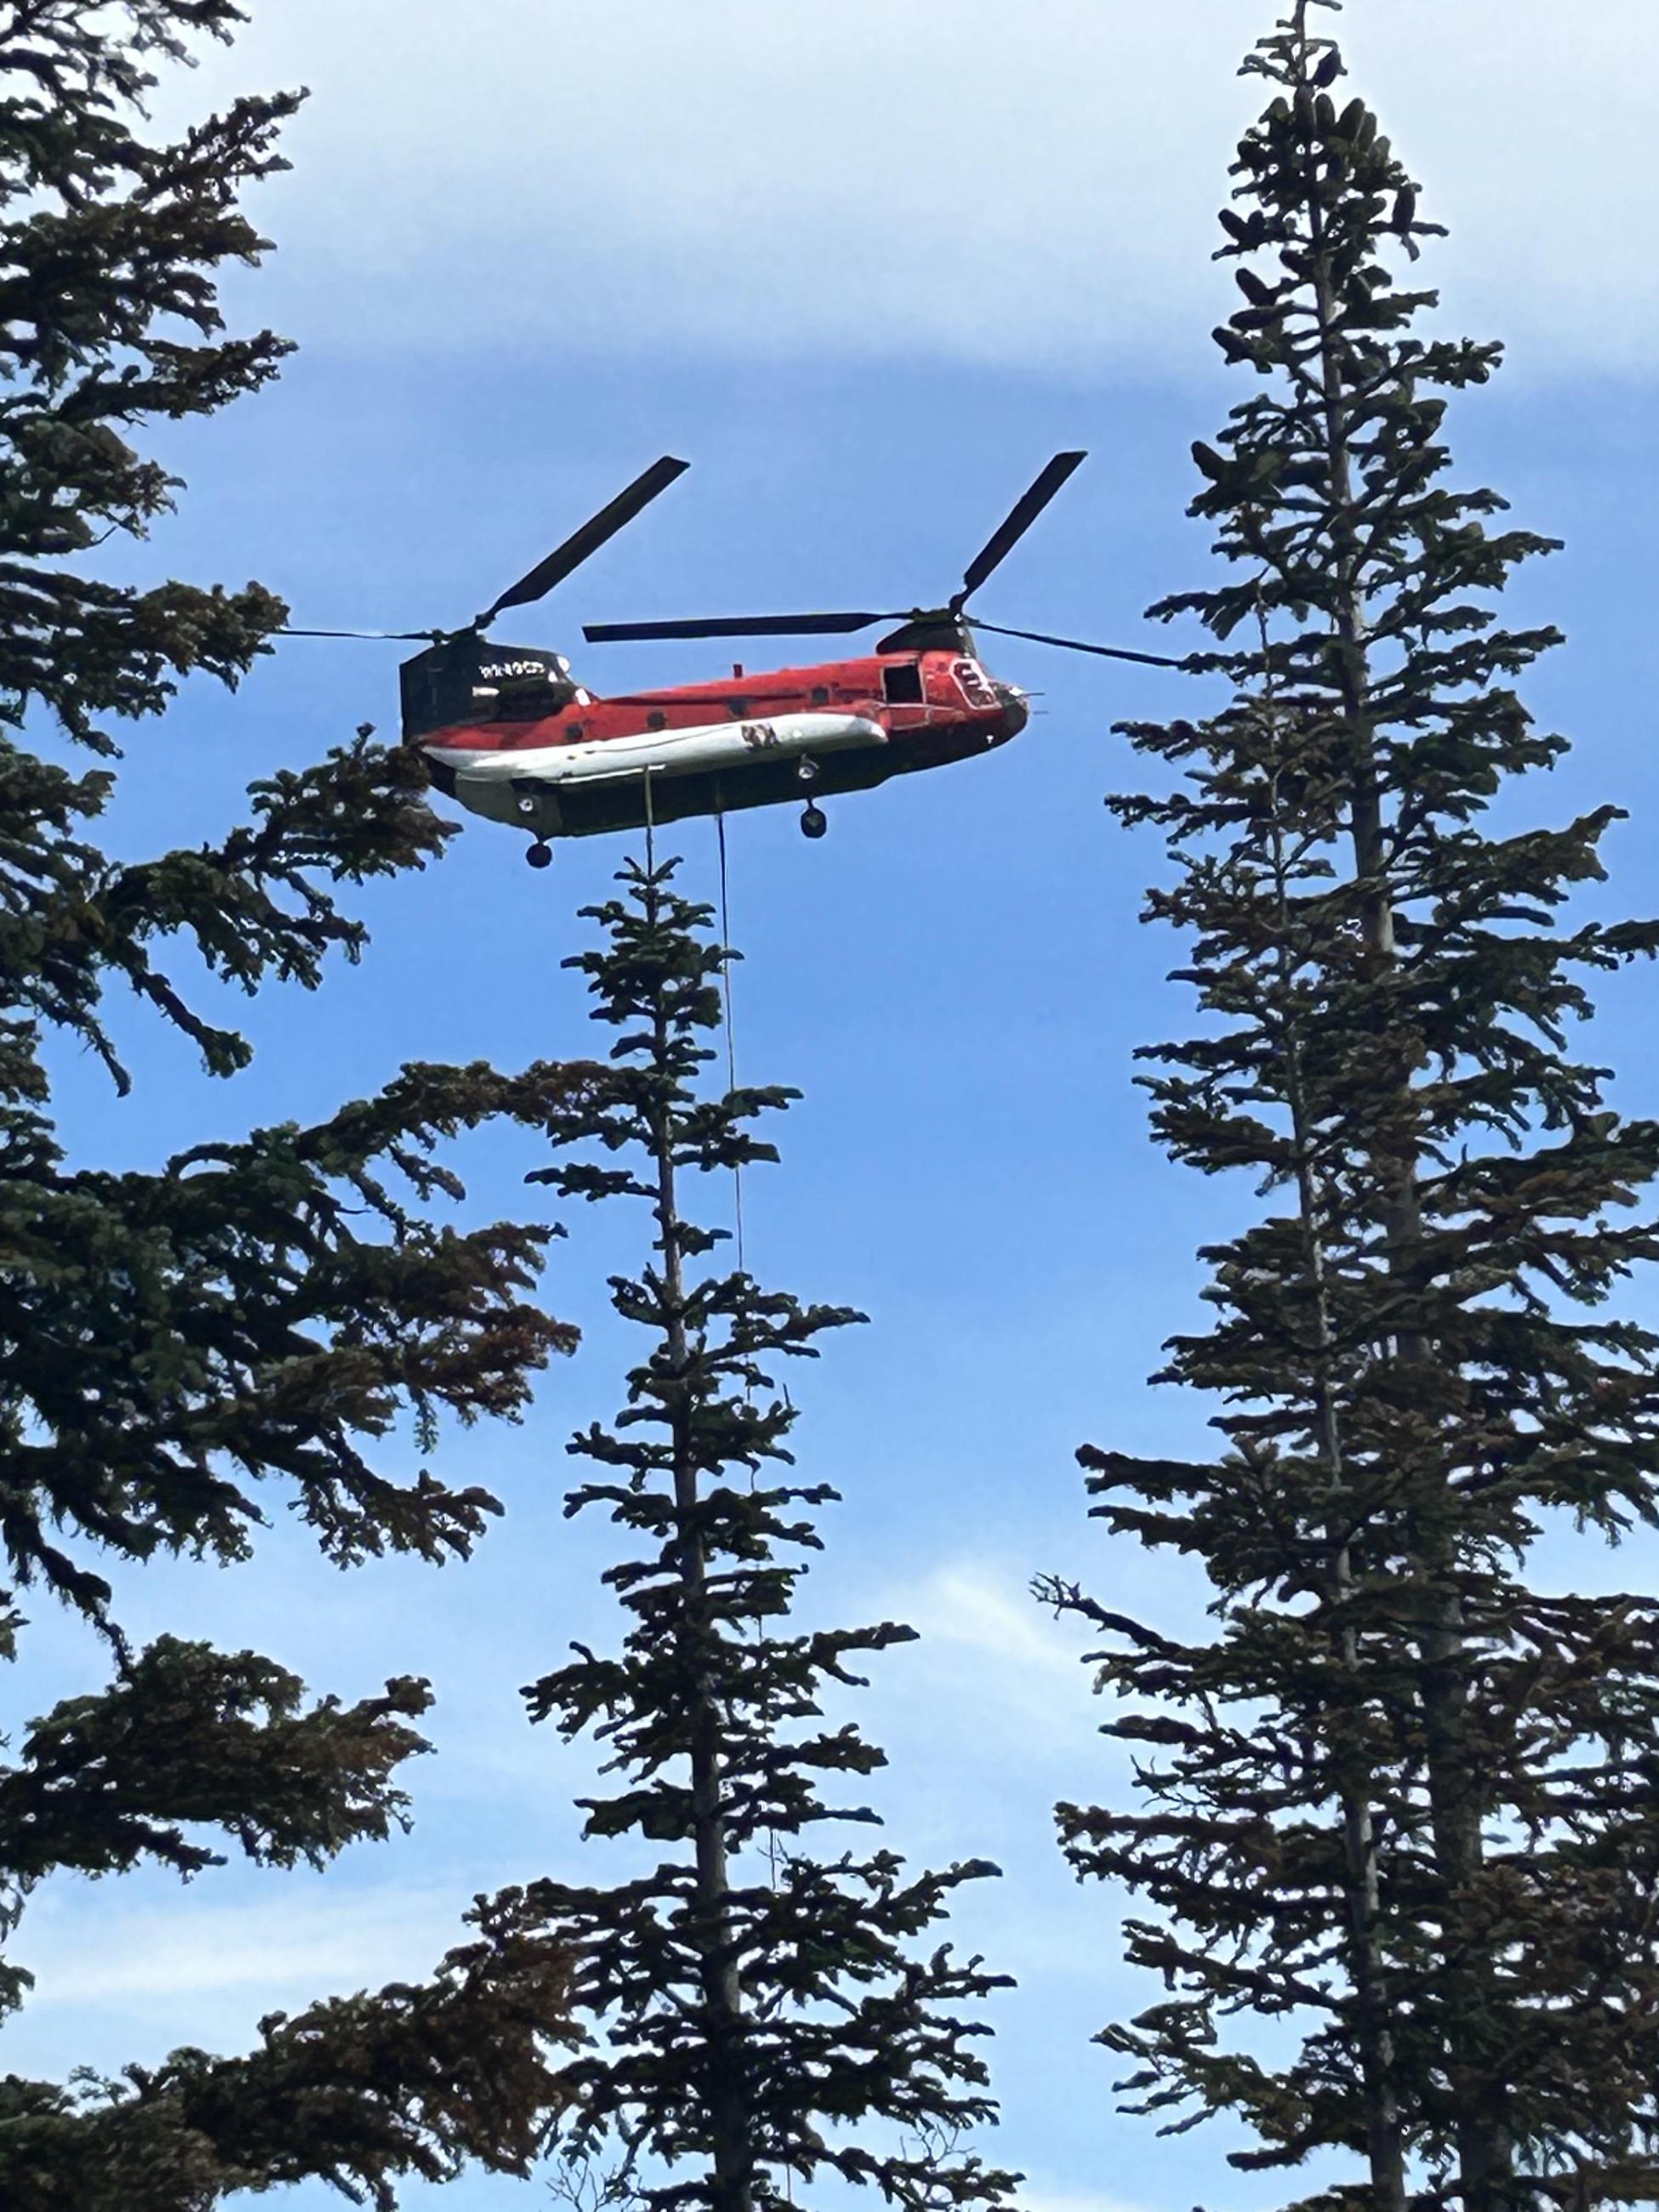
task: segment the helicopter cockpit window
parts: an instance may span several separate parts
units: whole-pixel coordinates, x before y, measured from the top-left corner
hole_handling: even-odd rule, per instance
[[[970,707],[979,710],[996,705],[996,696],[982,671],[974,660],[963,659],[955,662],[952,672],[963,696]]]
[[[907,662],[886,667],[883,672],[884,702],[890,705],[923,703],[924,695],[921,666],[915,662]]]

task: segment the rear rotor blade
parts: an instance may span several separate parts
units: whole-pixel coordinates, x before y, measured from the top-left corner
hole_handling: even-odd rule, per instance
[[[1097,644],[1065,637],[998,625],[966,613],[960,618],[973,629],[1102,657],[1173,670],[1186,670],[1188,666],[1188,660]]]
[[[319,639],[337,639],[378,641],[416,641],[434,642],[440,639],[442,634],[434,630],[410,633],[399,633],[350,629],[319,629],[286,626],[276,634],[284,636]]]
[[[1058,453],[1044,468],[964,572],[963,587],[956,603],[958,606],[994,573],[1088,455],[1083,451]]]
[[[534,603],[580,565],[686,471],[689,463],[665,454],[506,592],[477,620],[477,627],[484,628],[507,608]]]
[[[848,612],[652,622],[638,623],[585,625],[583,634],[589,643],[703,639],[729,637],[848,635],[895,617],[879,612]]]

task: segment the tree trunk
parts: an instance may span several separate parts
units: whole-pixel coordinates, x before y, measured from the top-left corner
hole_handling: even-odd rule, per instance
[[[1348,1965],[1356,1997],[1357,2032],[1365,2105],[1368,2160],[1377,2212],[1406,2212],[1406,2174],[1388,1984],[1378,1934],[1381,1905],[1378,1859],[1367,1775],[1345,1774],[1340,1792],[1346,1872],[1345,1899],[1349,1926]],[[1334,1500],[1328,1600],[1339,1614],[1338,1650],[1345,1671],[1358,1675],[1358,1638],[1351,1624],[1341,1617],[1353,1589],[1352,1556],[1345,1528],[1336,1525],[1348,1487],[1334,1377],[1334,1338],[1330,1319],[1320,1193],[1315,1172],[1301,1075],[1299,1042],[1292,1024],[1284,1039],[1303,1249],[1315,1307],[1317,1407],[1320,1454]],[[1271,801],[1273,856],[1279,909],[1281,983],[1288,984],[1288,884],[1279,811],[1277,767]]]
[[[691,1705],[690,1752],[696,1905],[694,1933],[712,2062],[708,2091],[714,2165],[714,2212],[751,2212],[756,2160],[753,2120],[744,2072],[744,2010],[732,1911],[720,1745],[721,1717],[707,1667],[707,1559],[696,1524],[699,1480],[690,1443],[688,1408],[683,1395],[672,1409],[672,1444],[680,1571],[685,1588],[686,1633],[695,1671]],[[683,1376],[687,1364],[683,1264],[671,1127],[665,1111],[653,1127],[668,1354],[672,1372]],[[659,1060],[667,1055],[666,1023],[657,1022]]]
[[[1502,2084],[1483,2078],[1477,2036],[1492,1979],[1490,1960],[1466,1952],[1456,1911],[1483,1863],[1482,1810],[1469,1763],[1466,1725],[1470,1668],[1454,1557],[1443,1534],[1431,1529],[1417,1545],[1415,1559],[1432,1619],[1421,1640],[1425,1759],[1435,1860],[1447,1906],[1442,1943],[1455,1964],[1446,1976],[1450,2045],[1447,2060],[1459,2109],[1456,2129],[1462,2212],[1504,2212],[1511,2203],[1512,2146],[1502,2115]],[[1386,970],[1397,958],[1395,917],[1375,755],[1368,629],[1360,581],[1360,550],[1353,521],[1353,473],[1349,417],[1335,330],[1338,315],[1316,196],[1310,214],[1334,549],[1340,580],[1335,614],[1344,720],[1349,739],[1352,792],[1351,836],[1360,896],[1361,939],[1375,971]],[[1407,1273],[1421,1238],[1417,1159],[1407,1154],[1379,1159],[1390,1273]],[[1408,1331],[1395,1336],[1395,1355],[1401,1362],[1427,1362],[1433,1353],[1420,1334]],[[1298,0],[1297,27],[1305,37],[1305,0]]]

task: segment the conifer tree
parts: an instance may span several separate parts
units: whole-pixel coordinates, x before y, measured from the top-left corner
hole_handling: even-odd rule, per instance
[[[750,1124],[795,1095],[775,1088],[711,1092],[704,1079],[720,1018],[721,949],[708,936],[712,914],[674,890],[672,862],[624,868],[622,896],[589,911],[605,939],[570,963],[590,978],[594,1018],[616,1030],[610,1083],[554,1120],[556,1140],[577,1154],[541,1174],[565,1196],[639,1200],[655,1224],[648,1264],[612,1285],[616,1310],[647,1335],[618,1422],[580,1432],[569,1448],[599,1471],[569,1494],[568,1512],[605,1508],[632,1547],[605,1576],[628,1620],[616,1656],[586,1649],[526,1691],[532,1716],[604,1744],[617,1790],[585,1803],[588,1838],[634,1840],[659,1863],[601,1887],[542,1882],[522,1901],[576,1957],[576,1996],[603,2039],[572,2067],[564,2155],[620,2198],[662,2211],[771,2212],[823,2171],[910,2209],[999,2203],[1012,2181],[957,2144],[958,2131],[994,2118],[974,2040],[988,2031],[959,2014],[1001,1980],[943,1945],[920,1957],[911,1948],[941,1917],[957,1886],[996,1870],[978,1860],[913,1876],[889,1849],[817,1845],[822,1826],[872,1821],[856,1786],[884,1758],[854,1728],[823,1717],[823,1692],[859,1682],[856,1662],[915,1634],[899,1625],[805,1631],[790,1626],[804,1550],[819,1547],[814,1516],[836,1493],[787,1480],[794,1413],[774,1380],[780,1360],[815,1356],[817,1338],[860,1316],[763,1289],[744,1268],[714,1264],[726,1232],[689,1218],[686,1182],[776,1158]]]
[[[228,0],[9,0],[0,9],[0,1532],[15,1591],[0,1595],[0,1661],[18,1662],[21,1592],[77,1610],[104,1638],[114,1680],[37,1719],[0,1764],[0,1935],[8,1949],[29,1891],[58,1870],[115,1875],[146,1861],[194,1875],[228,1844],[263,1864],[321,1863],[355,1839],[382,1836],[405,1814],[398,1778],[429,1692],[410,1676],[356,1704],[319,1698],[271,1661],[168,1637],[135,1650],[117,1617],[108,1571],[173,1553],[235,1562],[273,1510],[295,1509],[341,1566],[383,1552],[465,1555],[495,1508],[485,1492],[392,1471],[444,1418],[513,1413],[567,1331],[531,1303],[546,1230],[507,1224],[458,1231],[430,1211],[459,1188],[436,1148],[460,1131],[504,1115],[538,1127],[574,1079],[562,1069],[410,1066],[386,1090],[319,1121],[177,1148],[151,1173],[75,1165],[52,1118],[54,1066],[89,1052],[128,1089],[104,1003],[112,985],[183,1034],[221,1076],[246,1063],[246,1042],[190,1000],[163,963],[169,946],[246,993],[276,979],[315,986],[330,952],[357,957],[364,933],[338,902],[339,886],[425,865],[449,834],[425,807],[419,762],[371,737],[253,786],[251,819],[214,845],[122,863],[95,839],[118,758],[109,723],[154,717],[191,670],[234,683],[285,615],[269,592],[103,581],[95,550],[112,532],[141,540],[177,486],[131,443],[151,423],[208,415],[274,374],[284,345],[224,331],[216,272],[264,251],[238,198],[280,164],[274,141],[294,98],[244,99],[169,144],[144,135],[151,72],[242,20]],[[399,2172],[441,2178],[469,2156],[521,2172],[538,2143],[565,2023],[566,1961],[540,1933],[489,1911],[434,1980],[272,2016],[251,2057],[219,2060],[191,2050],[112,2083],[0,2082],[0,2199],[10,2212],[198,2212],[232,2191],[320,2175],[386,2206]],[[0,1960],[0,2020],[23,2001],[30,1977]]]
[[[1165,1379],[1212,1395],[1221,1447],[1210,1465],[1086,1451],[1096,1512],[1111,1531],[1194,1558],[1212,1587],[1214,1632],[1182,1642],[1052,1578],[1044,1594],[1099,1626],[1110,1734],[1137,1753],[1138,1805],[1060,1808],[1062,1841],[1079,1874],[1121,1880],[1139,1898],[1130,1955],[1164,1978],[1162,2000],[1100,2039],[1129,2063],[1123,2088],[1171,2128],[1230,2112],[1254,2133],[1242,2167],[1359,2161],[1308,2204],[1496,2212],[1651,2200],[1659,2187],[1659,1609],[1650,1596],[1577,1595],[1538,1547],[1659,1522],[1659,1338],[1608,1309],[1624,1279],[1659,1254],[1652,1205],[1659,1126],[1607,1109],[1605,1072],[1569,1049],[1591,977],[1659,948],[1659,927],[1577,921],[1563,909],[1601,873],[1611,805],[1555,830],[1516,828],[1510,781],[1560,757],[1513,687],[1556,634],[1502,626],[1493,596],[1548,541],[1507,525],[1494,492],[1458,489],[1443,434],[1448,400],[1489,380],[1499,349],[1420,332],[1436,298],[1408,276],[1434,226],[1364,100],[1345,98],[1323,0],[1299,0],[1245,66],[1270,82],[1272,103],[1241,145],[1224,245],[1243,300],[1217,341],[1258,387],[1196,457],[1227,578],[1158,611],[1198,615],[1218,642],[1193,664],[1228,679],[1233,702],[1207,722],[1133,726],[1134,744],[1180,775],[1169,794],[1115,802],[1122,818],[1162,830],[1173,868],[1148,914],[1182,933],[1202,1033],[1147,1052],[1156,1132],[1172,1156],[1208,1175],[1247,1170],[1266,1203],[1255,1224],[1204,1249],[1213,1325],[1173,1340]]]

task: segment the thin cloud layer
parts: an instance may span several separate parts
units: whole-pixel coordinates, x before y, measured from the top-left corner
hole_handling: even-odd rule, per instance
[[[271,189],[261,210],[285,249],[259,300],[315,344],[482,349],[539,342],[578,353],[975,360],[1083,374],[1139,368],[1160,374],[1194,357],[1227,289],[1208,261],[1230,148],[1261,88],[1236,74],[1240,54],[1271,17],[1271,1],[1028,0],[1014,11],[984,0],[483,0],[461,24],[445,0],[259,0],[254,26],[231,56],[215,52],[182,97],[222,99],[234,88],[308,82],[313,100],[289,140],[297,173]],[[1659,177],[1646,156],[1648,113],[1659,76],[1659,12],[1635,0],[1570,10],[1544,0],[1353,0],[1340,21],[1355,76],[1455,234],[1433,265],[1462,323],[1504,331],[1533,366],[1639,367],[1659,333],[1659,276],[1643,246],[1659,222]]]
[[[35,1913],[24,1949],[37,1981],[34,2006],[99,2005],[140,2000],[162,2015],[201,1996],[246,1991],[256,2009],[425,1972],[451,1947],[465,1940],[466,1893],[388,1883],[378,1888],[313,1894],[161,1906],[134,1902],[112,1888],[92,1902],[82,1890]]]

